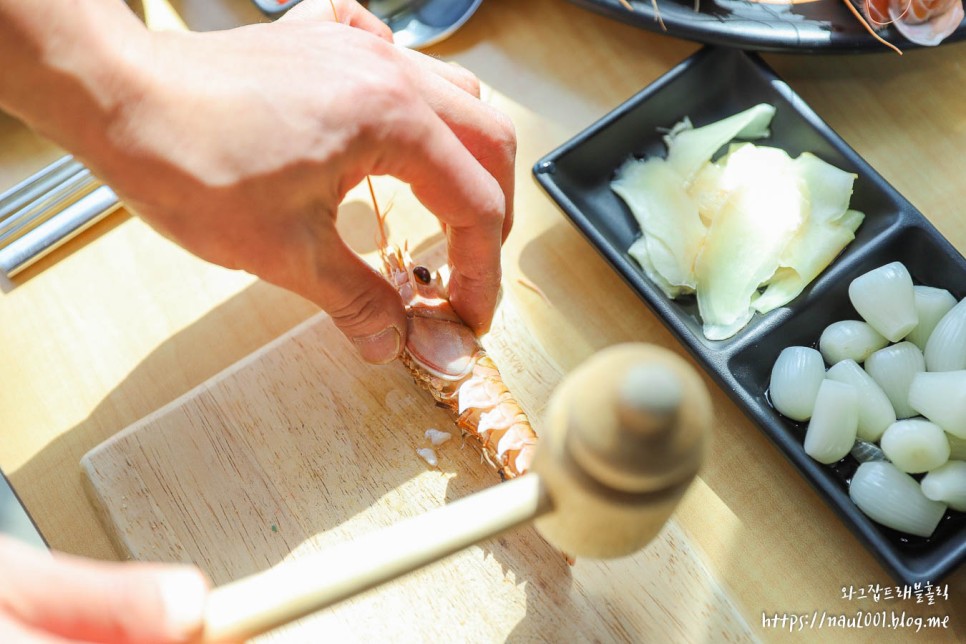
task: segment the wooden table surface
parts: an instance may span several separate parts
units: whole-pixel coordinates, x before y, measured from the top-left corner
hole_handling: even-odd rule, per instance
[[[244,274],[208,265],[166,241],[137,219],[121,213],[98,225],[9,284],[0,295],[0,464],[53,548],[97,558],[118,558],[82,489],[79,460],[87,450],[229,366],[316,312],[312,304]],[[550,304],[535,295],[521,302],[536,334],[559,365],[570,369],[596,350],[622,340],[647,341],[685,351],[643,303],[613,273],[540,190],[530,176],[531,164],[698,49],[697,44],[621,25],[557,0],[488,0],[462,30],[430,52],[468,67],[492,90],[491,101],[512,116],[519,134],[517,222],[503,254],[507,277],[537,283]],[[904,610],[909,615],[952,615],[948,635],[966,638],[966,568],[949,577],[949,598],[929,607],[910,601],[843,600],[841,587],[896,584],[730,398],[708,380],[717,410],[713,450],[706,468],[678,512],[679,520],[764,639],[781,632],[762,628],[761,614],[821,611],[851,614],[858,610]],[[962,250],[966,249],[966,183],[966,42],[923,51],[846,56],[768,54],[763,57],[815,111]],[[0,114],[0,186],[10,185],[62,154],[11,118]],[[192,29],[207,31],[265,19],[245,0],[178,0],[172,4]],[[910,635],[875,629],[840,633],[857,641]],[[163,26],[165,1],[144,1],[148,21]],[[425,237],[433,228],[430,217],[410,223],[413,238]],[[350,201],[339,213],[349,237],[353,205]]]

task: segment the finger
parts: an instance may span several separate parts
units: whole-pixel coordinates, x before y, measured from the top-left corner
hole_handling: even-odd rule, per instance
[[[398,357],[405,345],[407,325],[405,312],[398,292],[377,272],[368,265],[346,245],[333,229],[329,228],[310,240],[313,266],[310,274],[315,277],[309,282],[296,286],[297,290],[316,303],[329,314],[335,324],[354,345],[364,360],[374,364],[388,363]]]
[[[504,242],[512,227],[514,208],[516,138],[512,122],[500,111],[459,90],[439,77],[420,75],[421,90],[425,99],[475,158],[498,182],[505,198],[505,211],[502,232]]]
[[[400,124],[393,132],[397,139],[389,144],[380,172],[393,175],[411,185],[414,195],[446,225],[449,261],[452,268],[450,287],[451,303],[466,323],[480,334],[488,329],[496,305],[501,277],[500,254],[504,216],[506,202],[499,184],[463,145],[457,137],[429,107],[424,105],[422,109],[401,105]]]
[[[198,570],[192,567],[134,563],[123,564],[91,561],[60,554],[53,555],[0,537],[0,566],[6,579],[17,579],[15,586],[0,586],[0,606],[5,613],[28,628],[83,641],[102,642],[186,642],[200,634],[208,582]]]
[[[392,31],[385,23],[354,0],[304,0],[287,12],[281,19],[286,20],[317,20],[336,21],[371,33],[388,42],[393,42]]]
[[[398,47],[413,64],[437,75],[476,98],[480,98],[480,83],[478,78],[470,71],[458,64],[444,61],[432,56],[408,48]]]
[[[49,634],[13,621],[0,614],[0,642],[17,642],[23,644],[64,644],[69,641],[61,637]]]

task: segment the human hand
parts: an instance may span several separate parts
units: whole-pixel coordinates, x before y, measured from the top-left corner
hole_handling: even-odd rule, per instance
[[[186,566],[170,566],[158,564],[97,562],[55,553],[49,554],[0,535],[0,641],[44,644],[58,642],[163,643],[190,642],[201,632],[208,582],[199,570]]]
[[[137,92],[121,103],[105,146],[112,154],[98,154],[88,161],[148,223],[197,255],[224,266],[243,269],[319,303],[370,362],[386,362],[397,356],[406,338],[406,316],[396,291],[345,244],[336,231],[336,211],[347,192],[367,175],[392,175],[410,184],[416,197],[444,224],[451,267],[450,290],[453,307],[474,328],[483,332],[491,321],[500,283],[499,249],[511,226],[515,136],[508,118],[479,100],[479,82],[469,72],[421,54],[393,46],[388,28],[354,1],[335,2],[341,23],[334,21],[329,0],[305,0],[277,22],[212,33],[157,33],[130,47],[138,67]]]

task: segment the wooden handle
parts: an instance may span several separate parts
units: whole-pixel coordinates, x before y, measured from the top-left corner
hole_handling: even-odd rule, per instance
[[[551,509],[551,503],[540,477],[530,474],[493,487],[427,513],[366,535],[295,563],[285,563],[218,588],[210,594],[206,609],[203,642],[236,641],[251,638],[431,563],[473,544],[530,521]]]

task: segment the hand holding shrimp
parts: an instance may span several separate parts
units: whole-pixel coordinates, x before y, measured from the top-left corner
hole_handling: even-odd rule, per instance
[[[475,331],[455,309],[448,291],[448,281],[442,275],[414,262],[407,249],[390,244],[385,227],[385,214],[381,213],[372,182],[367,180],[378,222],[379,238],[378,243],[383,275],[398,292],[406,310],[408,333],[401,359],[420,386],[429,391],[438,405],[453,412],[457,425],[479,450],[483,459],[493,466],[504,480],[522,475],[529,469],[537,443],[537,436],[527,416],[505,384],[497,366],[486,354]]]
[[[500,281],[499,249],[511,223],[515,135],[507,118],[479,100],[479,81],[467,71],[392,45],[387,28],[352,0],[306,0],[280,20],[217,33],[150,33],[119,1],[86,2],[75,11],[67,0],[52,0],[41,13],[13,0],[0,0],[0,51],[6,66],[0,81],[0,105],[79,156],[152,226],[200,257],[228,267],[243,269],[307,297],[324,308],[369,362],[385,362],[397,357],[406,340],[406,317],[397,292],[343,243],[335,228],[336,211],[347,191],[368,175],[390,174],[412,185],[413,192],[443,223],[448,240],[453,307],[476,331],[486,330],[492,316]],[[57,38],[45,38],[52,25],[60,30]]]

